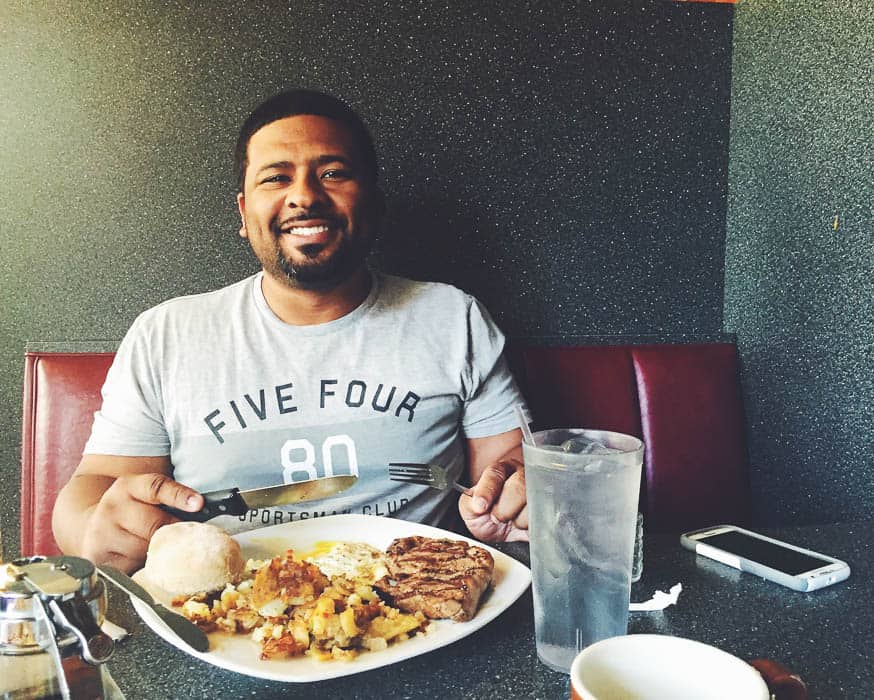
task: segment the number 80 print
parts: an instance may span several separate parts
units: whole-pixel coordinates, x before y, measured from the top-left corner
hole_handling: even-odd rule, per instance
[[[287,440],[281,448],[281,462],[283,469],[283,482],[292,483],[296,481],[306,481],[338,475],[334,472],[335,456],[341,457],[340,464],[346,467],[340,473],[358,476],[358,463],[355,443],[349,435],[335,435],[326,437],[321,447],[321,475],[316,462],[316,450],[313,444],[307,439],[299,439]],[[306,474],[306,478],[294,477],[299,472]],[[341,458],[345,454],[345,461]]]

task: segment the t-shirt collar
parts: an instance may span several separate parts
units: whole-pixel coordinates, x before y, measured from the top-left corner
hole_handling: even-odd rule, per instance
[[[367,313],[377,300],[381,288],[379,275],[370,269],[371,287],[367,296],[356,308],[337,319],[325,323],[306,325],[297,325],[289,324],[280,319],[270,308],[263,293],[262,284],[264,273],[262,270],[252,277],[252,297],[259,314],[268,323],[281,329],[286,333],[293,335],[308,336],[329,334],[341,330],[354,323]]]

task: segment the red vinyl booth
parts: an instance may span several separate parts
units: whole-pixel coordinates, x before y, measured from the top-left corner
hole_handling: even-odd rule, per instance
[[[24,390],[22,429],[22,448],[20,546],[22,556],[60,554],[52,533],[51,514],[58,492],[68,480],[79,462],[92,425],[93,415],[101,403],[100,391],[114,354],[110,353],[29,353],[25,357]]]
[[[516,350],[511,360],[529,404],[537,428],[582,427],[618,431],[643,439],[645,450],[641,505],[647,530],[677,531],[724,523],[748,524],[750,516],[750,491],[744,415],[738,372],[736,346],[728,342],[699,344],[553,347],[533,347]]]
[[[682,345],[593,346],[513,348],[509,355],[538,427],[586,427],[619,431],[641,437],[646,445],[642,506],[647,529],[680,530],[726,522],[748,523],[750,503],[743,409],[738,378],[736,348],[731,342]],[[58,554],[51,527],[51,513],[57,494],[78,464],[100,401],[100,390],[114,354],[110,353],[27,353],[25,362],[21,497],[21,554]]]

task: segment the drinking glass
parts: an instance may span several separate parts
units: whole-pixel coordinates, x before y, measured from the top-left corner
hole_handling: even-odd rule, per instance
[[[599,640],[626,633],[643,451],[643,443],[635,437],[613,432],[579,429],[555,429],[533,433],[534,445],[523,443],[529,518],[529,529],[537,653],[541,660],[553,669],[568,673],[573,659],[580,650]]]

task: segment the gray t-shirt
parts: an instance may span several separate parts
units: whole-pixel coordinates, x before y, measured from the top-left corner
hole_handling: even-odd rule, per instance
[[[242,517],[222,516],[212,522],[232,531],[337,513],[385,514],[435,525],[455,498],[449,493],[388,480],[388,461],[427,462],[447,466],[454,477],[463,477],[465,460],[464,439],[492,436],[517,427],[513,407],[524,402],[502,357],[504,338],[478,300],[451,286],[375,274],[370,294],[358,308],[333,322],[308,326],[289,326],[274,315],[263,298],[260,273],[221,290],[169,300],[139,315],[123,340],[103,387],[103,405],[96,415],[85,453],[139,456],[170,455],[175,479],[202,492],[233,487],[247,489],[345,474],[360,476],[354,487],[330,499],[256,511]]]

